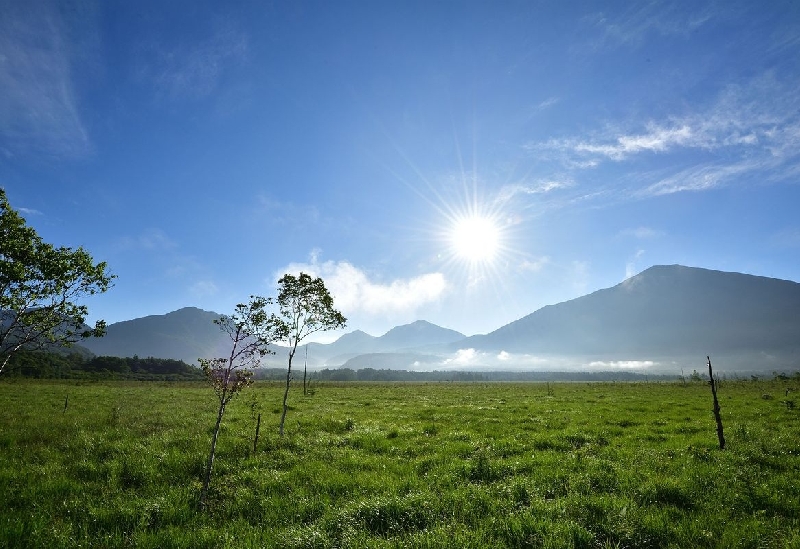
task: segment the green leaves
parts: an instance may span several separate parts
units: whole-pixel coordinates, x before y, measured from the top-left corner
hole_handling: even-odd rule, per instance
[[[20,349],[36,349],[49,345],[68,346],[85,337],[102,336],[105,332],[105,322],[99,321],[93,329],[84,325],[89,308],[76,302],[82,298],[107,291],[112,285],[115,276],[108,273],[105,261],[95,264],[91,255],[82,248],[56,247],[43,241],[39,236],[9,204],[4,191],[0,188],[0,373],[11,355]]]
[[[318,331],[325,331],[344,327],[347,319],[333,305],[333,299],[320,276],[313,279],[310,275],[301,272],[298,276],[286,274],[279,280],[279,291],[277,300],[283,325],[284,337],[289,340],[290,347],[295,348],[299,342],[309,335]]]

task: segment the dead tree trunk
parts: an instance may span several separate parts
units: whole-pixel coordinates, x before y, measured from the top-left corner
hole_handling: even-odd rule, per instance
[[[716,381],[713,375],[710,357],[707,356],[707,363],[709,371],[710,383],[713,399],[713,410],[715,418],[720,449],[725,449],[725,440],[723,432],[723,427],[720,412],[720,408],[717,396],[716,385]]]

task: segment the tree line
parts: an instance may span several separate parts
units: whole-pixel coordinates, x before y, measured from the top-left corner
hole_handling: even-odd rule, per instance
[[[96,380],[105,379],[149,381],[196,381],[205,379],[202,371],[180,360],[149,357],[143,358],[137,357],[89,356],[78,353],[57,353],[37,351],[20,351],[12,356],[7,363],[3,376],[11,378]]]

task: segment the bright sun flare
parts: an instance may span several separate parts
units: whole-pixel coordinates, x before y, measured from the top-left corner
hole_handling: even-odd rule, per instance
[[[494,221],[488,217],[472,216],[456,220],[452,228],[451,240],[456,256],[473,263],[479,263],[492,262],[498,250],[500,242],[500,232]]]

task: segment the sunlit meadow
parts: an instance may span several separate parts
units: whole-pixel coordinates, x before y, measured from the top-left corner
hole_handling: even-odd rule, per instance
[[[800,428],[794,390],[800,387],[796,378],[771,381],[723,381],[719,391],[727,444],[725,451],[718,448],[709,387],[704,382],[525,384],[483,383],[313,384],[308,395],[293,387],[285,437],[277,436],[281,386],[259,383],[233,400],[225,417],[217,454],[208,511],[197,511],[201,477],[214,422],[216,402],[210,389],[200,384],[20,382],[0,382],[0,546],[5,547],[555,547],[800,547]],[[262,414],[260,440],[253,452],[257,414]]]

